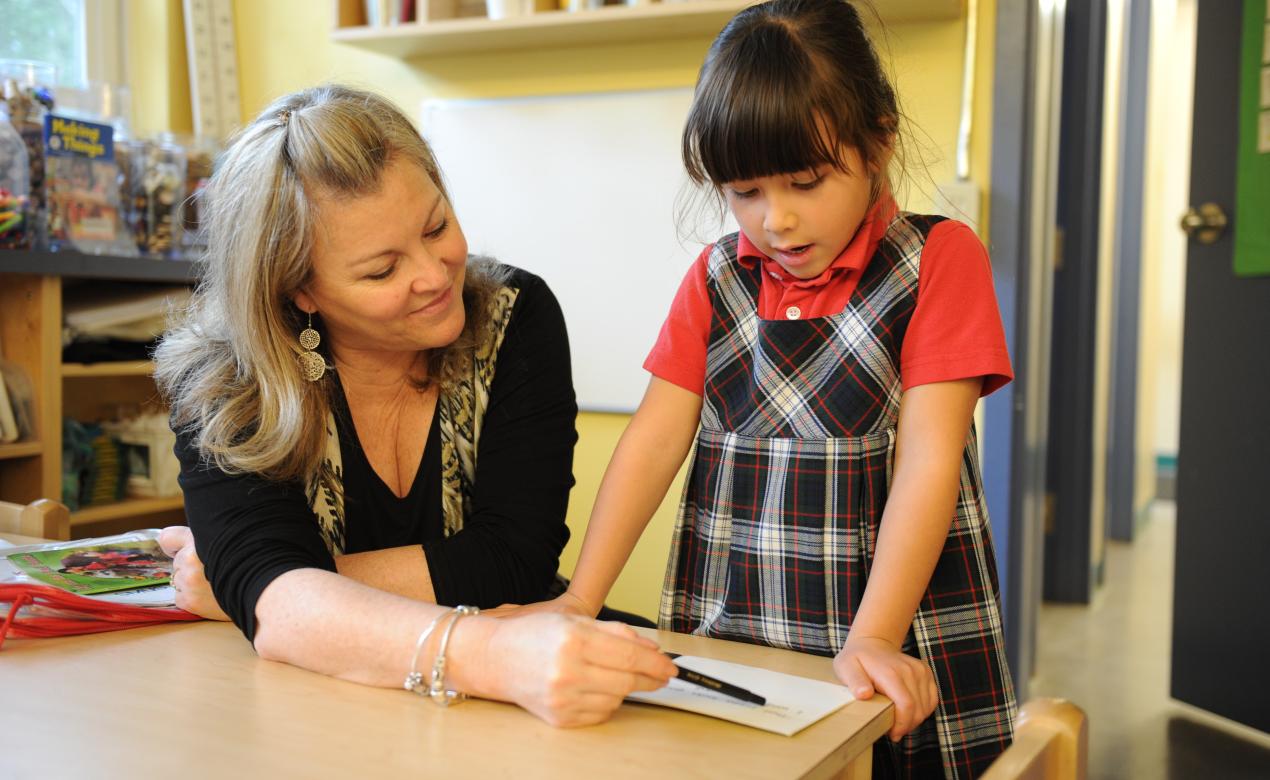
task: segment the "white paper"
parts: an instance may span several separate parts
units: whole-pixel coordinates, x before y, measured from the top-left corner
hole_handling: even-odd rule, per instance
[[[146,607],[175,607],[175,592],[170,584],[166,584],[97,594],[85,595],[86,598],[126,605]]]
[[[631,693],[627,698],[635,701],[678,709],[727,720],[748,726],[790,736],[843,707],[854,699],[849,690],[842,686],[748,666],[694,656],[679,656],[676,664],[748,690],[765,698],[768,702],[763,706],[744,702],[697,685],[674,679],[665,687],[656,691]]]

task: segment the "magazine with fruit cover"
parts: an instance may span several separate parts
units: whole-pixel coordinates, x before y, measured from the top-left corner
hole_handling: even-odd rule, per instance
[[[140,589],[156,589],[170,584],[171,560],[158,545],[158,528],[113,536],[15,547],[0,550],[0,575],[0,582],[14,582],[33,581],[54,586],[71,593],[88,596]]]

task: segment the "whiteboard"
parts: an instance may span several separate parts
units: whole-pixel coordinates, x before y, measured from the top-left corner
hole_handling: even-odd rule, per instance
[[[689,88],[489,100],[425,100],[420,129],[433,146],[470,249],[541,275],[559,299],[568,327],[579,407],[589,411],[632,412],[637,406],[649,379],[641,365],[654,343],[681,281],[706,241],[735,229],[734,224],[719,224],[714,209],[697,209],[700,218],[682,232],[676,222],[678,203],[691,189],[680,158],[680,137],[692,97]]]

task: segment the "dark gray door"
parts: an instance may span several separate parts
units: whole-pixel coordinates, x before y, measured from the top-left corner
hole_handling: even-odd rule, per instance
[[[1229,228],[1215,243],[1205,244],[1192,237],[1187,258],[1177,505],[1177,527],[1171,693],[1175,698],[1264,731],[1270,731],[1270,663],[1270,487],[1270,277],[1238,278],[1232,272],[1233,240]],[[1198,15],[1191,184],[1191,207],[1212,202],[1234,219],[1242,2],[1199,2]]]

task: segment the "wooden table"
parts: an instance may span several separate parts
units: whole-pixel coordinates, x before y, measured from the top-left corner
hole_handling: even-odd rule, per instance
[[[578,729],[554,729],[513,705],[475,700],[443,709],[402,690],[370,688],[259,659],[238,630],[228,623],[199,622],[45,640],[7,640],[0,657],[0,777],[172,777],[184,780],[207,777],[581,777],[868,778],[871,766],[871,746],[893,723],[892,704],[882,697],[854,702],[790,738],[721,721],[659,707],[627,703],[606,724]],[[776,649],[647,630],[666,650],[755,665],[822,680],[833,680],[830,660]]]

